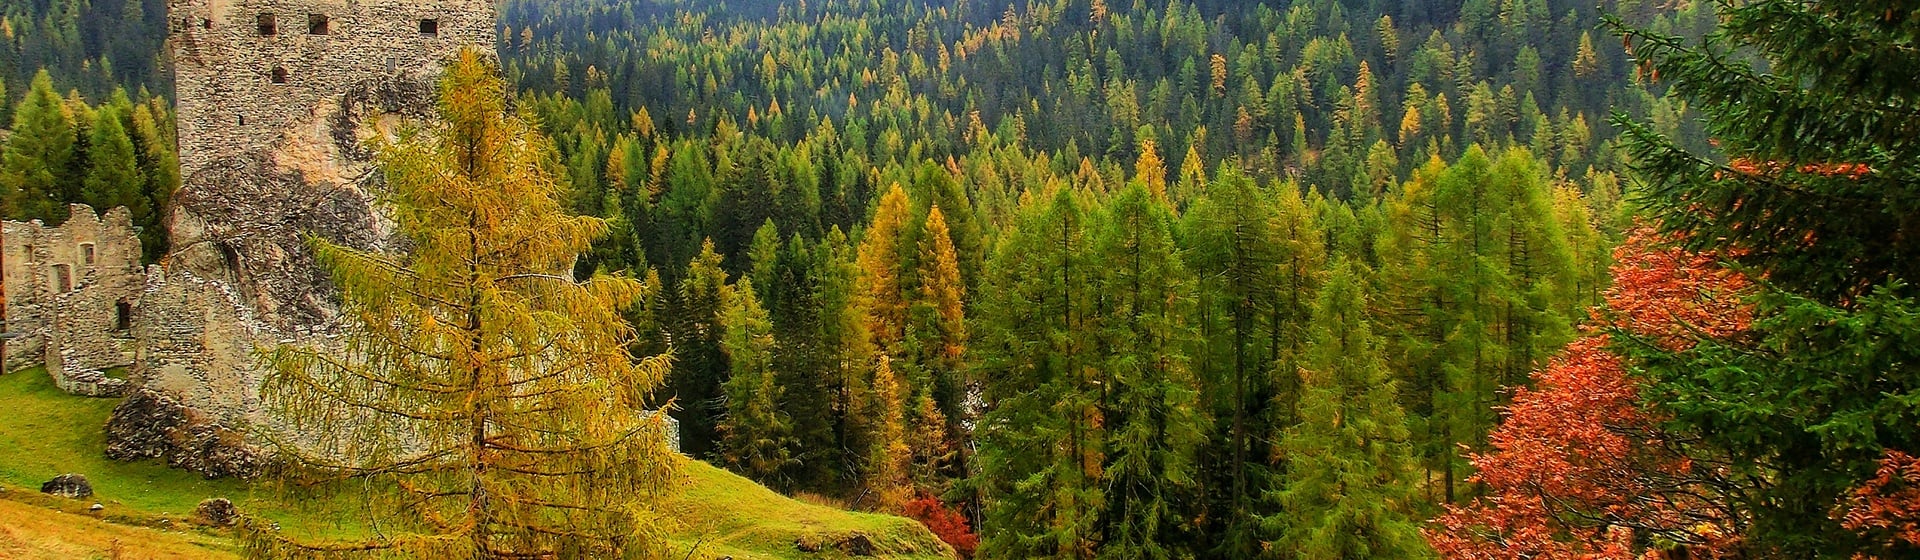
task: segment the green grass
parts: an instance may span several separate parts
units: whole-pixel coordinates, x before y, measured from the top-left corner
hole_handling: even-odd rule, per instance
[[[227,479],[209,481],[189,472],[167,468],[161,461],[119,462],[105,459],[103,426],[118,400],[69,396],[57,388],[42,368],[0,375],[0,443],[0,485],[11,488],[1,498],[80,514],[93,501],[108,506],[98,517],[124,525],[179,528],[201,500],[213,497],[231,498],[243,513],[275,520],[291,535],[324,538],[350,538],[362,534],[354,496],[347,492],[323,496],[293,496],[268,486]],[[920,560],[951,557],[951,552],[918,523],[898,517],[844,511],[790,499],[746,479],[698,461],[689,461],[677,489],[659,504],[676,559],[762,559],[845,558],[833,545],[859,533],[872,541],[881,558]],[[83,502],[36,495],[40,484],[62,473],[83,473],[95,488],[96,496]],[[820,552],[804,553],[795,544],[806,543]],[[0,547],[0,557],[14,557]],[[99,541],[76,537],[71,542]]]

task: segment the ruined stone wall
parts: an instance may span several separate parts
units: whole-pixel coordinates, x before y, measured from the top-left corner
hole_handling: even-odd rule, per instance
[[[57,383],[69,392],[92,396],[116,396],[125,389],[125,381],[105,377],[103,371],[132,364],[131,319],[144,283],[140,245],[126,208],[116,208],[101,216],[85,204],[70,206],[71,219],[56,228],[36,222],[5,222],[5,278],[9,303],[7,317],[11,330],[25,335],[8,343],[8,370],[45,364]]]
[[[111,457],[155,457],[214,476],[248,472],[249,454],[237,433],[248,424],[273,423],[259,413],[260,368],[255,351],[275,344],[320,342],[339,328],[337,295],[327,275],[316,266],[306,239],[318,237],[340,245],[369,250],[395,249],[392,226],[377,203],[378,183],[365,141],[392,132],[399,122],[433,119],[439,77],[446,63],[467,47],[491,55],[496,30],[493,0],[172,0],[170,49],[176,72],[177,121],[183,181],[168,218],[171,252],[147,279],[132,329],[140,345],[132,372],[136,391],[114,412],[107,429]]]
[[[369,155],[363,143],[391,121],[432,116],[439,72],[464,47],[491,52],[495,33],[495,12],[491,0],[174,0],[170,7],[183,184],[170,220],[173,266],[232,283],[263,320],[283,329],[306,330],[332,322],[331,286],[313,266],[301,237],[311,233],[348,246],[376,249],[390,238],[389,229],[372,208]]]
[[[300,128],[326,125],[310,117],[334,104],[339,96],[380,78],[431,69],[466,45],[491,50],[496,31],[494,9],[490,0],[173,0],[169,9],[173,32],[170,44],[175,65],[178,128],[183,176],[190,176],[221,158],[245,155],[276,143],[284,136],[323,132]],[[263,17],[271,18],[271,34],[263,34]],[[315,18],[324,18],[324,30],[309,27]],[[431,32],[421,29],[431,21]]]

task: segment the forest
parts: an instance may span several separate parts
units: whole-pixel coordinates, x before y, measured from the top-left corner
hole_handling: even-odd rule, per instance
[[[501,4],[496,66],[506,83],[495,111],[525,120],[540,153],[514,153],[552,174],[555,229],[605,227],[593,242],[537,254],[586,278],[621,278],[622,312],[590,312],[635,334],[616,339],[641,366],[621,376],[660,385],[644,406],[671,410],[683,451],[783,493],[917,518],[966,558],[1901,558],[1920,547],[1920,307],[1911,280],[1920,275],[1920,55],[1920,8],[1889,0],[1462,0],[1458,2],[1147,0],[914,1],[509,0]],[[0,70],[10,131],[0,155],[0,200],[9,219],[63,220],[67,202],[131,207],[152,260],[164,256],[167,197],[178,186],[157,0],[35,0],[0,10]]]

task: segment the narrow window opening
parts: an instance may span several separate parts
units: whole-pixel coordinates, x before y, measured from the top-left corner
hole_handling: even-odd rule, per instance
[[[272,36],[277,34],[277,28],[274,14],[268,13],[264,13],[257,16],[257,28],[259,36]]]
[[[308,33],[314,35],[325,35],[330,34],[330,20],[328,16],[324,14],[309,14],[308,23]]]
[[[35,251],[34,246],[29,244],[24,246],[24,257],[27,262],[32,262],[35,257]]]
[[[423,19],[419,21],[419,32],[424,35],[438,35],[438,23],[437,19]]]
[[[95,264],[96,253],[94,244],[89,243],[81,245],[83,256],[83,264],[87,265],[91,265]]]
[[[246,125],[246,119],[244,115],[240,115],[238,118],[238,125],[242,126]]]
[[[54,271],[58,293],[66,293],[72,290],[72,278],[70,266],[63,264],[55,264]]]
[[[203,29],[211,30],[213,27],[213,23],[211,19],[202,19],[201,24]]]
[[[283,67],[275,66],[271,72],[271,81],[275,84],[284,84],[288,83],[289,77],[288,71]]]
[[[132,308],[130,303],[126,301],[120,301],[116,303],[116,310],[115,330],[120,331],[125,331],[130,330]]]

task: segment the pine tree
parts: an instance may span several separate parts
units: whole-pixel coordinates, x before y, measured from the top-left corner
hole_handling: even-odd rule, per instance
[[[51,224],[63,222],[67,215],[66,199],[60,198],[67,186],[78,183],[79,178],[72,173],[77,141],[75,125],[64,100],[53,89],[50,76],[44,69],[36,74],[25,97],[17,107],[4,153],[0,155],[0,194],[4,194],[10,217],[26,220],[39,219]]]
[[[726,293],[724,313],[720,321],[724,329],[722,347],[729,362],[730,377],[720,386],[726,400],[726,414],[718,423],[720,454],[729,468],[763,483],[785,483],[778,478],[782,470],[795,461],[792,419],[780,407],[784,389],[777,381],[772,362],[775,344],[772,323],[758,301],[751,279],[743,279]]]
[[[666,445],[664,420],[641,407],[667,373],[667,355],[634,360],[628,351],[636,336],[618,310],[639,299],[639,281],[601,275],[583,282],[553,272],[566,269],[606,227],[600,219],[566,215],[559,200],[561,188],[545,165],[546,143],[529,124],[505,115],[506,86],[479,54],[466,50],[443,78],[441,112],[446,124],[430,132],[410,131],[378,151],[399,230],[416,244],[407,256],[364,251],[315,240],[315,254],[339,287],[353,327],[342,350],[290,345],[271,350],[261,400],[288,423],[274,438],[286,458],[329,478],[364,479],[380,518],[405,521],[362,543],[300,543],[260,525],[248,524],[246,544],[252,556],[275,558],[362,557],[371,553],[406,557],[501,558],[540,556],[644,556],[665,551],[645,510],[649,493],[664,491],[678,462]]]
[[[1344,262],[1336,265],[1315,306],[1313,332],[1307,361],[1297,374],[1302,377],[1301,422],[1287,430],[1279,449],[1291,459],[1284,489],[1276,493],[1281,510],[1266,519],[1273,532],[1285,536],[1268,551],[1268,557],[1331,560],[1428,557],[1432,555],[1421,535],[1414,478],[1416,473],[1397,386],[1381,354],[1381,344],[1371,331],[1363,286],[1353,265]]]

